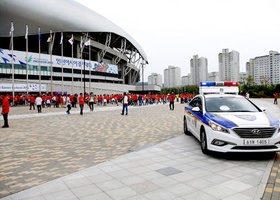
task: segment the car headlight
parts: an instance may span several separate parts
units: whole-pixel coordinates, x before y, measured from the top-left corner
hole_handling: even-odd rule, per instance
[[[212,129],[212,130],[225,133],[229,133],[229,131],[225,128],[224,127],[213,122],[209,120],[209,124]]]

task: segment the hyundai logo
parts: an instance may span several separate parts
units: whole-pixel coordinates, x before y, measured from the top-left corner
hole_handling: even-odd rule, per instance
[[[258,129],[255,129],[251,130],[251,133],[255,135],[257,135],[261,133],[262,132]]]

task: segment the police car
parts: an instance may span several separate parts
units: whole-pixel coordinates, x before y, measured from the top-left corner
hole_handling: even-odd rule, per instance
[[[202,152],[207,155],[210,151],[223,152],[275,152],[280,150],[280,124],[279,120],[266,113],[264,108],[260,108],[248,99],[238,94],[238,82],[201,82],[199,88],[200,94],[194,97],[185,108],[185,112],[183,120],[184,129],[184,133],[188,135],[192,134],[199,140]]]

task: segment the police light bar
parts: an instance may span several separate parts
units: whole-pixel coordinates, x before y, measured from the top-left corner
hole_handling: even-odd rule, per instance
[[[238,82],[211,82],[207,81],[205,82],[200,82],[199,93],[202,94],[238,94]]]
[[[213,82],[208,81],[204,82],[200,82],[200,86],[238,86],[238,82]]]

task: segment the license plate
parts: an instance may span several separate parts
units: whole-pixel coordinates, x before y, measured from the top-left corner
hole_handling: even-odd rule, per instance
[[[268,145],[269,144],[269,140],[267,139],[246,139],[248,140],[243,140],[243,144],[246,145]]]

